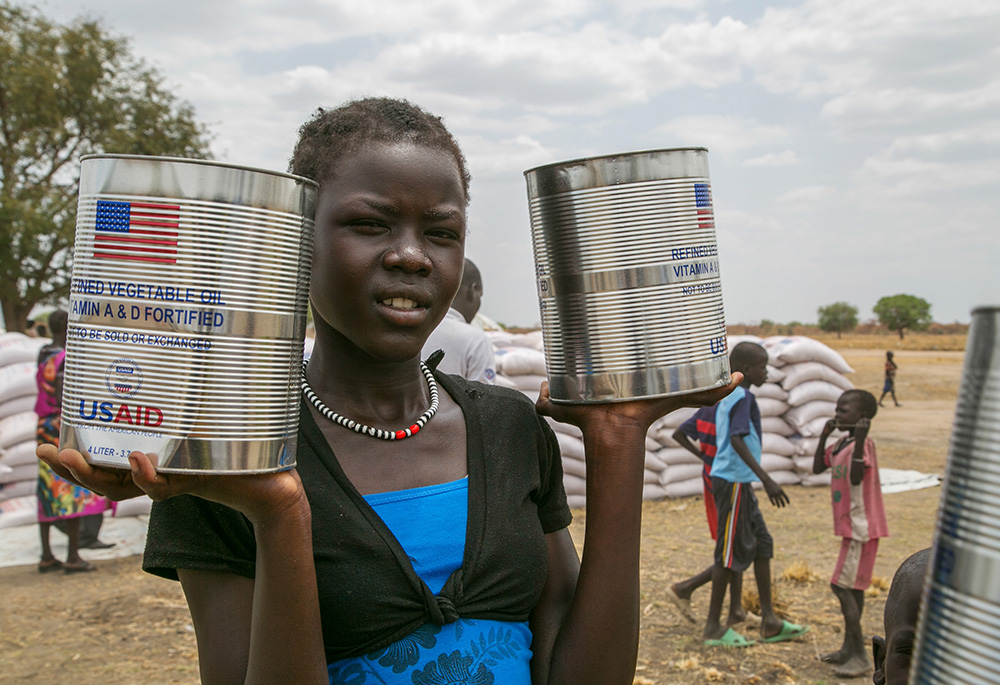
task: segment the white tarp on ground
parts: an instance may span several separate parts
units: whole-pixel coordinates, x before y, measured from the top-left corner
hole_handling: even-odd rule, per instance
[[[144,550],[148,516],[143,515],[117,518],[106,516],[100,532],[100,537],[102,541],[116,543],[113,548],[97,550],[81,550],[81,555],[87,560],[98,564],[101,560],[140,555]],[[41,552],[38,524],[22,525],[0,528],[0,567],[28,565],[38,564]],[[67,538],[57,530],[53,529],[50,533],[50,542],[54,555],[60,559],[65,559],[67,551]]]
[[[936,474],[927,474],[912,470],[904,470],[879,467],[879,473],[882,490],[884,494],[905,492],[939,486],[942,478]]]

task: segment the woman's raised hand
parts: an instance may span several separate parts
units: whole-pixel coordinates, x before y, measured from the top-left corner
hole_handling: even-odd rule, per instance
[[[743,373],[734,372],[728,385],[695,393],[617,402],[595,403],[554,403],[550,397],[548,383],[543,381],[535,409],[540,413],[561,422],[576,425],[584,431],[591,422],[621,422],[634,423],[645,431],[657,419],[677,409],[684,407],[696,407],[713,405],[736,389],[743,380]]]
[[[236,509],[253,521],[285,508],[296,508],[304,503],[305,497],[299,477],[294,470],[262,474],[204,474],[156,473],[156,455],[133,452],[129,455],[130,470],[93,466],[76,450],[58,450],[54,445],[42,445],[37,448],[36,455],[53,469],[57,475],[114,501],[120,501],[145,494],[157,502],[179,494],[192,494]]]
[[[241,512],[254,524],[268,516],[284,511],[308,511],[308,506],[300,478],[294,469],[271,473],[241,474],[213,474],[157,473],[156,468],[156,456],[136,451],[130,454],[131,477],[136,486],[156,502],[181,494],[191,494],[224,505]]]

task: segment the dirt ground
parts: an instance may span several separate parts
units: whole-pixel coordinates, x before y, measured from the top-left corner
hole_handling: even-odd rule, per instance
[[[813,628],[802,641],[729,650],[702,647],[699,627],[685,622],[664,597],[667,584],[695,573],[711,563],[712,549],[700,498],[647,502],[644,507],[641,638],[636,683],[647,685],[722,683],[867,683],[870,678],[839,681],[817,655],[840,646],[842,619],[828,583],[840,542],[833,536],[828,490],[790,486],[790,506],[780,510],[763,503],[765,517],[777,544],[773,570],[776,604],[787,618]],[[0,681],[12,683],[70,682],[79,684],[198,683],[196,645],[186,605],[178,584],[148,576],[140,570],[138,557],[101,562],[99,572],[83,576],[39,575],[33,566],[0,569]],[[882,466],[943,474],[961,371],[963,345],[955,343],[952,351],[898,349],[898,397],[903,406],[880,409],[872,428]],[[866,601],[863,625],[867,635],[880,634],[886,588],[896,567],[907,555],[930,544],[941,488],[885,496],[891,537],[881,543],[875,571],[876,581]],[[880,389],[884,351],[843,346],[840,350],[855,370],[853,383],[874,392]],[[707,612],[707,587],[694,594],[693,611],[700,617]],[[582,540],[586,512],[575,510],[574,539]],[[747,574],[745,589],[753,589],[752,574]],[[825,341],[837,347],[836,338]]]

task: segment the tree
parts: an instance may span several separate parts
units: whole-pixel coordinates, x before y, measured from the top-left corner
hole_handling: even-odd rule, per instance
[[[904,329],[923,330],[932,322],[930,311],[931,305],[927,301],[913,295],[905,294],[882,297],[872,309],[879,321],[889,329],[898,331],[900,339],[904,339]]]
[[[126,39],[109,34],[98,22],[78,19],[67,25],[56,25],[36,10],[0,0],[0,146],[0,233],[4,243],[0,253],[0,301],[7,329],[23,331],[30,311],[38,304],[55,303],[69,293],[70,265],[75,228],[80,156],[95,153],[116,153],[204,158],[208,155],[208,129],[196,121],[191,105],[175,97],[164,86],[160,73],[132,55]]]
[[[846,302],[837,302],[827,306],[818,308],[818,325],[821,330],[828,332],[836,332],[839,340],[843,331],[853,330],[858,324],[858,308]]]

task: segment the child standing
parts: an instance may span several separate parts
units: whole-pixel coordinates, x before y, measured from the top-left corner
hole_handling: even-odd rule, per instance
[[[754,644],[732,628],[720,624],[721,610],[727,589],[752,562],[761,606],[761,639],[765,642],[776,642],[794,639],[804,634],[809,628],[778,619],[773,610],[771,595],[770,560],[773,555],[773,541],[767,529],[751,485],[759,479],[773,505],[781,508],[790,501],[781,487],[773,481],[761,466],[761,433],[759,409],[750,388],[766,382],[768,355],[762,347],[754,343],[745,342],[737,345],[730,355],[730,369],[744,373],[743,382],[735,391],[715,405],[716,452],[711,471],[712,488],[719,524],[712,578],[711,604],[703,635],[706,645],[742,647]]]
[[[831,581],[832,590],[840,602],[845,622],[844,642],[840,650],[822,655],[821,660],[838,666],[834,674],[841,677],[854,677],[869,672],[871,667],[867,657],[861,626],[865,590],[870,585],[879,539],[888,536],[874,441],[868,438],[871,420],[877,412],[877,401],[871,393],[857,388],[843,393],[837,401],[835,417],[826,423],[815,452],[813,470],[817,474],[832,468],[831,491],[835,534],[842,538],[840,553]],[[826,441],[836,428],[849,433],[827,449]]]

